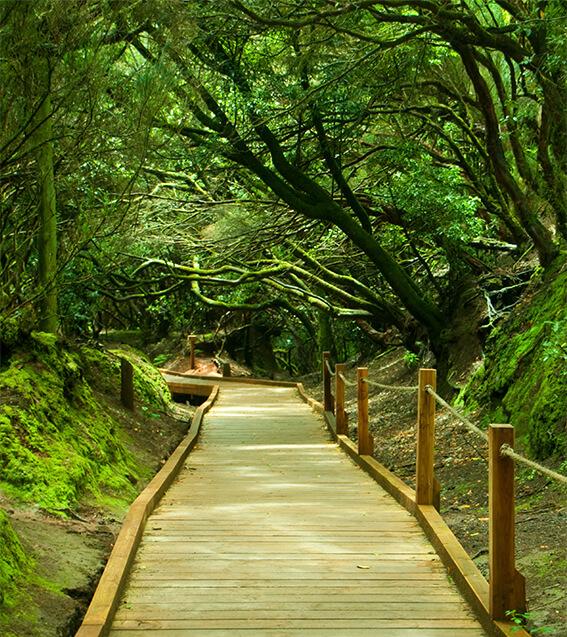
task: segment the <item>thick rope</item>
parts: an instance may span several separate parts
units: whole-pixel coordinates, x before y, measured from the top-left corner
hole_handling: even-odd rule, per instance
[[[414,392],[418,389],[418,386],[407,386],[387,385],[372,381],[367,378],[362,378],[361,380],[369,385],[377,387],[383,389],[392,389],[401,391]]]
[[[500,449],[500,453],[513,459],[548,476],[567,485],[567,477],[543,466],[536,462],[532,461],[517,453],[507,444],[503,444]]]
[[[376,373],[380,373],[385,370],[403,361],[403,357],[398,359],[379,369]],[[389,388],[391,387],[397,389],[406,390],[409,388],[406,386],[392,386],[380,385],[371,381],[363,381],[384,388]],[[343,381],[347,386],[356,386],[358,382],[352,382],[347,379],[341,372],[339,375]],[[416,386],[411,388],[413,392],[419,388]],[[334,375],[331,370],[329,367],[329,372]],[[327,365],[329,365],[327,359],[326,361]]]
[[[350,386],[355,386],[358,384],[355,382],[349,381],[344,375],[343,373],[339,373],[338,377],[339,376],[345,385]]]
[[[426,385],[425,391],[434,397],[438,403],[445,407],[447,410],[464,424],[468,430],[477,435],[487,442],[488,442],[488,435],[469,420],[463,416],[458,412],[434,391],[430,385]]]
[[[326,359],[325,362],[327,369],[332,378],[333,377],[335,376],[335,372],[333,372],[332,368],[329,363],[328,359]]]
[[[567,484],[567,477],[552,470],[515,452],[509,445],[503,444],[500,449],[500,453],[511,458],[560,482]],[[454,409],[435,392],[429,384],[424,388],[429,394],[435,397],[436,401],[442,405],[453,415],[466,425],[467,429],[481,437],[488,442],[488,435]]]

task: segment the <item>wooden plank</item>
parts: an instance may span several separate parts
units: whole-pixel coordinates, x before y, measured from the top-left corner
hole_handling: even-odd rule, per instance
[[[137,498],[128,511],[124,523],[84,618],[81,626],[77,632],[75,637],[92,637],[105,634],[111,622],[142,535],[143,529],[148,516],[171,483],[194,445],[198,435],[203,416],[211,407],[217,395],[216,388],[207,401],[197,409],[194,415],[190,432],[173,453],[162,468]]]
[[[336,576],[337,573],[358,575],[361,570],[366,572],[366,576],[391,573],[413,575],[430,575],[432,579],[440,572],[446,574],[438,557],[418,558],[411,560],[402,555],[394,560],[378,559],[370,555],[358,556],[344,556],[330,554],[319,559],[311,557],[279,560],[272,557],[261,557],[255,560],[238,556],[233,559],[222,556],[210,556],[206,559],[198,559],[194,554],[188,553],[184,554],[192,561],[190,565],[181,564],[178,554],[144,553],[139,556],[143,563],[142,567],[134,566],[142,569],[146,575],[167,569],[171,575],[179,577],[185,574],[195,575],[197,568],[200,575],[212,573],[232,573],[236,568],[241,578],[250,576],[261,577],[263,573],[273,574],[276,579],[299,573],[308,575],[310,571],[314,571],[322,577]]]
[[[115,617],[116,622],[129,620],[152,621],[159,621],[164,619],[176,621],[184,620],[205,621],[275,620],[286,621],[306,620],[311,621],[318,620],[330,622],[337,620],[346,620],[354,624],[361,620],[406,620],[410,618],[414,620],[451,620],[457,615],[463,619],[472,619],[471,611],[464,605],[439,604],[405,605],[392,603],[376,605],[366,604],[342,609],[332,605],[317,608],[292,605],[281,607],[273,604],[274,608],[258,608],[252,603],[247,604],[244,608],[231,606],[223,608],[208,608],[201,605],[189,605],[185,603],[166,603],[160,604],[123,604],[117,611]]]
[[[485,637],[485,632],[474,628],[424,628],[417,630],[413,628],[351,628],[345,629],[332,629],[332,637]],[[198,637],[330,637],[329,629],[325,628],[305,629],[279,628],[271,629],[267,628],[257,629],[250,628],[240,629],[216,629],[199,629]],[[192,633],[182,632],[176,629],[162,629],[152,632],[144,629],[147,637],[190,637]],[[111,637],[139,637],[140,631],[136,629],[118,629],[111,632]]]
[[[410,628],[414,629],[425,628],[476,628],[479,624],[473,619],[464,618],[434,619],[351,619],[345,619],[331,618],[326,620],[295,619],[267,619],[199,620],[178,620],[172,619],[150,620],[116,620],[113,624],[113,628],[120,629],[151,630],[171,629],[184,630],[197,630],[219,628],[232,630],[246,628],[260,629],[279,628],[324,628],[331,631],[341,628]]]
[[[356,588],[342,589],[338,588],[315,592],[311,589],[295,589],[287,591],[282,601],[282,590],[272,588],[265,591],[256,587],[248,591],[236,588],[208,588],[191,591],[190,596],[185,595],[182,603],[192,608],[239,608],[251,604],[256,608],[271,608],[273,604],[277,604],[277,608],[294,608],[306,606],[320,608],[346,603],[351,610],[370,604],[396,603],[408,606],[435,604],[451,606],[463,604],[462,598],[455,592],[440,591],[433,587],[408,590],[407,587],[385,591],[379,588],[369,589],[363,585]],[[123,604],[147,604],[154,603],[160,605],[179,602],[163,601],[174,598],[179,592],[177,587],[146,588],[133,587],[124,594]]]
[[[207,541],[197,542],[172,542],[170,537],[146,537],[143,549],[144,555],[177,554],[191,554],[195,560],[201,555],[207,557],[211,555],[217,555],[231,559],[235,556],[245,555],[261,559],[270,554],[275,559],[302,559],[306,556],[336,555],[347,556],[378,556],[382,559],[422,559],[433,554],[430,548],[421,544],[388,543],[384,544],[362,542],[358,544],[354,542],[347,545],[343,544],[324,542],[304,542],[294,543],[284,542],[276,543],[266,539],[262,542],[211,542]],[[288,552],[293,548],[295,552]]]
[[[485,630],[500,637],[530,637],[523,628],[506,622],[494,621],[489,617],[488,598],[488,585],[486,580],[433,506],[427,505],[417,506],[411,489],[396,476],[372,458],[359,456],[354,443],[344,436],[336,436],[331,416],[325,412],[324,416],[329,432],[335,436],[340,447],[369,475],[411,513],[415,514],[422,527],[454,579],[464,597],[471,605]],[[322,411],[316,401],[308,401],[318,412]],[[306,401],[304,390],[299,392],[301,397]]]
[[[242,385],[244,388],[256,391],[257,386],[279,387],[286,388],[297,388],[297,383],[286,381],[280,381],[247,377],[228,377],[199,375],[159,368],[159,370],[162,374],[167,382],[170,377],[180,378],[179,382],[184,382],[184,378],[189,382],[193,382],[203,384],[218,385],[222,388],[226,384],[231,384],[235,386]]]

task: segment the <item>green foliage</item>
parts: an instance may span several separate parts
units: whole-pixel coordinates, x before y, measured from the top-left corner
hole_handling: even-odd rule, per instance
[[[13,530],[8,517],[4,511],[0,509],[0,612],[3,606],[9,606],[14,602],[14,598],[18,588],[19,581],[27,572],[31,565],[31,560],[26,554],[14,530]]]
[[[401,210],[405,225],[412,231],[451,243],[465,243],[485,230],[485,224],[477,215],[479,199],[467,192],[467,185],[459,169],[455,166],[443,167],[435,165],[431,156],[410,145],[400,145],[398,150],[385,153],[381,160],[389,165],[392,173],[387,185],[379,191],[381,199],[391,203]]]
[[[134,374],[133,378],[135,395],[142,404],[162,411],[167,409],[167,406],[170,401],[170,392],[161,374],[147,358],[139,353],[129,349],[122,349],[120,350],[110,350],[114,355],[128,359],[132,363],[134,370]]]
[[[515,610],[506,610],[506,616],[511,623],[514,624],[514,628],[512,628],[512,632],[521,630],[532,618],[532,614],[528,612],[522,613]],[[531,635],[544,635],[553,632],[553,628],[543,626],[541,627],[532,627],[529,631]]]
[[[152,359],[152,364],[157,367],[162,367],[164,363],[165,363],[172,357],[168,354],[160,354],[156,356]]]
[[[403,359],[404,363],[408,369],[412,370],[417,369],[420,359],[419,355],[415,353],[407,350],[404,354]]]

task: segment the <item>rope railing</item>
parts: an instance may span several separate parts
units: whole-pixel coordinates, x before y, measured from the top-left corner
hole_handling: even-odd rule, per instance
[[[365,378],[361,381],[367,384],[381,389],[390,389],[402,391],[412,392],[412,393],[418,390],[418,386],[406,386],[390,385],[384,384],[369,380],[368,378]]]
[[[362,457],[373,456],[374,441],[369,429],[368,392],[369,386],[406,392],[417,392],[417,437],[415,503],[418,507],[433,507],[439,510],[439,484],[434,474],[435,438],[435,404],[441,405],[471,432],[486,442],[488,447],[489,547],[489,567],[490,573],[487,612],[493,620],[508,621],[506,611],[513,609],[525,613],[525,592],[522,576],[517,572],[515,564],[515,538],[514,461],[521,463],[563,484],[567,484],[567,477],[521,455],[513,450],[514,438],[514,428],[507,424],[490,424],[487,433],[456,410],[436,392],[436,369],[419,369],[419,384],[415,386],[388,385],[369,380],[367,368],[357,368],[357,382],[348,381],[345,374],[347,367],[345,363],[336,364],[334,372],[329,363],[330,354],[326,351],[323,356],[324,405],[325,417],[334,419],[336,435],[348,437],[348,416],[345,410],[345,386],[357,386],[357,411],[358,455]],[[333,377],[336,396],[332,394]]]
[[[515,461],[525,465],[546,475],[551,478],[556,480],[564,484],[567,484],[567,477],[544,466],[517,453],[507,444],[503,444],[500,449],[500,453],[502,456],[506,456],[515,460]]]
[[[346,386],[357,386],[357,382],[350,381],[346,378],[344,374],[339,372],[338,376],[341,380]]]
[[[515,451],[508,445],[504,444],[500,449],[500,454],[509,457],[520,463],[544,474],[551,478],[564,484],[567,484],[567,477],[523,456]],[[433,396],[438,403],[444,407],[454,416],[464,424],[468,430],[480,437],[488,443],[488,435],[478,427],[456,410],[442,398],[429,385],[425,387],[426,392]]]
[[[426,392],[434,397],[437,402],[444,407],[454,416],[464,424],[468,430],[480,437],[486,442],[488,442],[488,435],[468,419],[461,414],[456,410],[440,396],[433,389],[429,384],[425,388]]]

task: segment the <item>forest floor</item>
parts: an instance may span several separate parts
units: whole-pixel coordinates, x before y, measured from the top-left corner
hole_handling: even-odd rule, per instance
[[[521,469],[517,470],[516,531],[517,568],[526,578],[528,605],[528,627],[534,635],[546,634],[550,637],[567,637],[567,499],[565,491],[534,471]],[[436,475],[441,484],[441,511],[445,520],[484,575],[488,575],[488,552],[487,449],[484,442],[467,431],[454,416],[441,409],[436,418]],[[416,401],[415,396],[396,389],[382,390],[369,385],[369,409],[371,432],[375,439],[375,458],[414,488]],[[387,385],[417,385],[417,371],[408,369],[403,358],[404,349],[399,349],[378,357],[368,364],[369,379]],[[347,412],[349,416],[349,436],[356,441],[356,387],[347,387]],[[314,374],[301,379],[310,394],[322,401],[322,389],[319,374]],[[354,367],[346,374],[350,381],[355,381],[356,371]]]
[[[120,528],[122,519],[126,512],[125,508],[96,508],[88,504],[88,498],[74,510],[67,511],[65,517],[51,515],[34,507],[18,504],[0,496],[0,505],[9,515],[11,522],[28,554],[34,561],[33,572],[26,582],[26,589],[9,619],[9,633],[18,637],[72,637],[80,624]],[[188,430],[194,408],[182,405],[174,405],[170,414],[147,414],[141,409],[132,414],[120,407],[119,400],[100,394],[96,398],[122,425],[128,436],[127,446],[134,455],[157,472]],[[140,492],[146,484],[136,484]]]

